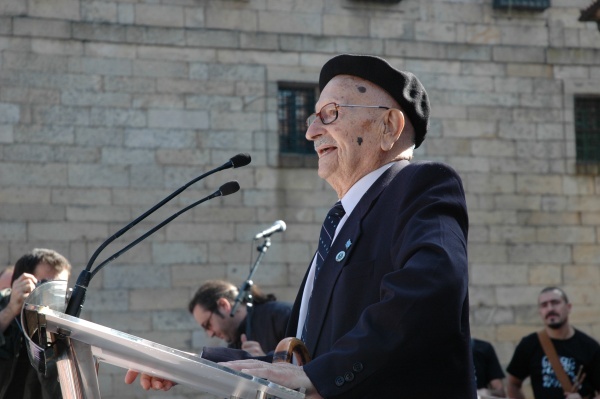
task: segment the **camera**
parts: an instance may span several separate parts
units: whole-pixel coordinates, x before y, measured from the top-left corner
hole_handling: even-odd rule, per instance
[[[39,280],[36,285],[36,288],[45,283],[51,281],[47,279],[41,279],[43,280]]]

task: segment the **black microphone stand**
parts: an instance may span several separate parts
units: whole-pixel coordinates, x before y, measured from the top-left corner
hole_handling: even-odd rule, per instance
[[[251,268],[247,278],[240,288],[230,313],[230,317],[233,317],[237,309],[241,302],[245,304],[247,309],[246,324],[246,336],[248,340],[250,340],[251,332],[251,323],[253,308],[252,300],[253,300],[251,291],[253,284],[252,278],[262,258],[271,245],[270,237],[265,237],[263,244],[257,247],[259,254],[255,262]]]

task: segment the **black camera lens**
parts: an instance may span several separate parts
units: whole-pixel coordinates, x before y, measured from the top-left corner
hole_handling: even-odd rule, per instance
[[[42,279],[41,281],[40,279],[36,285],[36,287],[40,286],[40,285],[49,281],[51,280],[46,279]]]

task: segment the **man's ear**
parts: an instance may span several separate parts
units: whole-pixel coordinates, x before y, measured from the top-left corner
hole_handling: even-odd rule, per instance
[[[393,147],[400,137],[404,129],[405,125],[405,117],[402,111],[398,109],[389,109],[385,114],[384,119],[385,129],[381,137],[381,146],[382,150],[386,151],[390,151]]]
[[[229,314],[229,311],[230,313],[232,307],[229,301],[225,298],[222,297],[217,300],[217,305],[218,309],[222,309],[224,310],[223,314]]]

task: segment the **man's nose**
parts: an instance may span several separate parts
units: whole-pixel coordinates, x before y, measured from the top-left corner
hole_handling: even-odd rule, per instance
[[[555,307],[555,305],[551,303],[547,303],[549,304],[544,305],[544,309],[548,311],[550,311],[554,309]]]
[[[310,141],[314,141],[319,137],[322,135],[321,126],[319,125],[322,125],[319,119],[318,118],[310,125],[309,125],[307,129],[305,134],[305,138]]]

